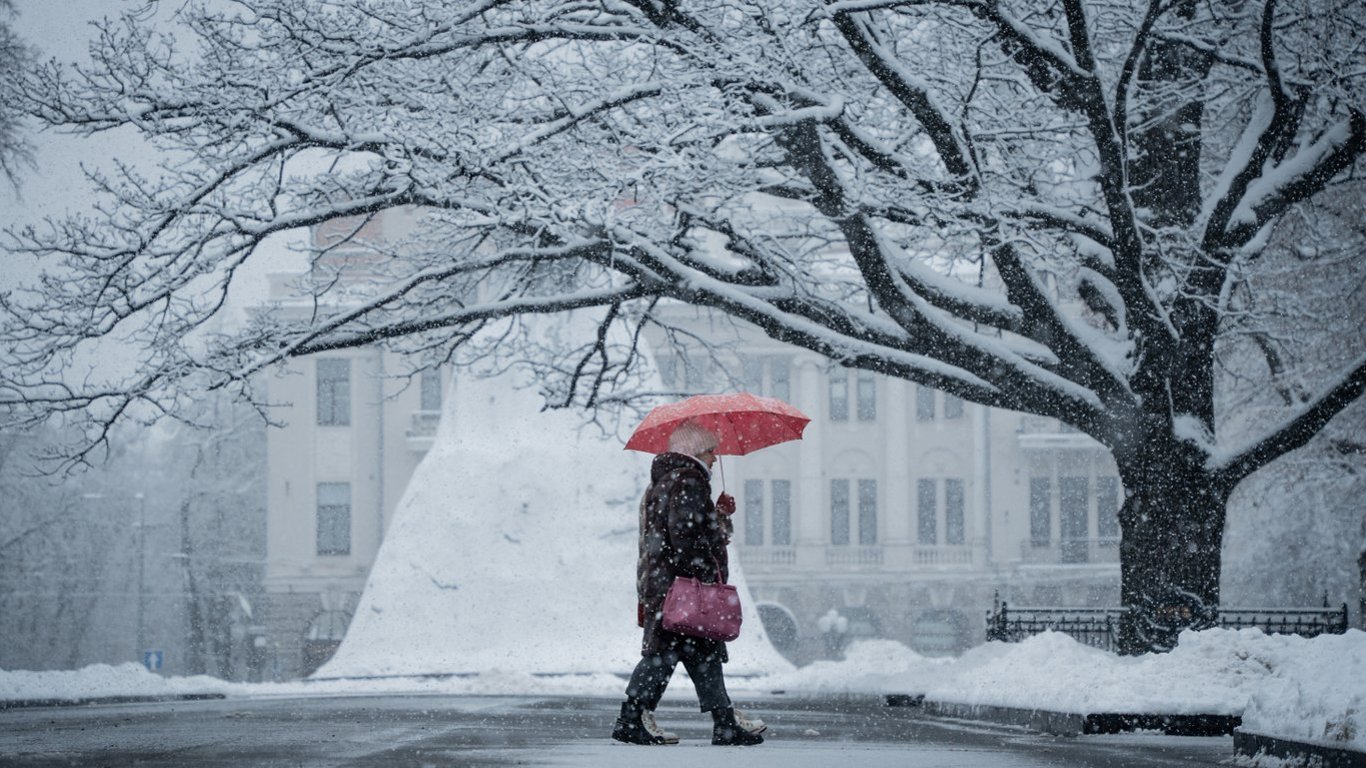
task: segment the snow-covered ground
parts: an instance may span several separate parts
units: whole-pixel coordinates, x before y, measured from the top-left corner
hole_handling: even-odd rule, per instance
[[[1014,644],[990,642],[956,658],[926,658],[891,640],[864,641],[851,646],[842,661],[823,661],[782,673],[730,679],[733,696],[761,708],[763,701],[780,698],[924,694],[933,700],[1079,713],[1123,712],[1242,714],[1245,731],[1366,753],[1366,631],[1309,638],[1217,629],[1183,635],[1177,649],[1167,654],[1124,658],[1084,646],[1059,633],[1045,633]],[[621,696],[623,679],[606,673],[551,676],[505,671],[441,678],[344,679],[282,683],[231,683],[208,677],[162,677],[129,662],[120,666],[94,665],[80,670],[44,672],[0,671],[0,699],[81,698],[219,693],[229,697],[322,696],[386,693]],[[694,694],[681,670],[669,688],[667,699],[688,701]]]

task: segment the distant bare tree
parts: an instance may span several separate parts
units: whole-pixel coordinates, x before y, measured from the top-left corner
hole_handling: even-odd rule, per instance
[[[4,514],[0,516],[0,616],[0,668],[44,669],[77,666],[85,657],[87,640],[100,629],[94,626],[94,607],[109,596],[110,568],[128,549],[128,523],[82,493],[78,486],[60,486],[50,478],[39,476],[29,457],[35,446],[56,438],[50,433],[28,434],[0,433],[0,498],[4,499]]]
[[[23,418],[87,413],[90,446],[120,417],[181,412],[190,391],[222,387],[250,397],[255,373],[290,356],[383,342],[402,351],[450,356],[481,327],[504,317],[596,307],[603,324],[658,322],[657,301],[679,300],[733,316],[839,363],[933,386],[974,402],[1063,419],[1110,448],[1127,491],[1120,518],[1124,649],[1167,648],[1180,627],[1208,622],[1218,602],[1226,500],[1245,477],[1308,442],[1366,389],[1366,348],[1360,324],[1291,335],[1292,322],[1314,322],[1315,308],[1352,301],[1363,270],[1359,257],[1330,270],[1310,251],[1283,292],[1264,293],[1265,270],[1294,268],[1276,234],[1300,216],[1361,218],[1354,178],[1366,140],[1360,3],[1311,0],[1205,3],[1188,0],[628,0],[522,1],[237,0],[231,7],[186,5],[176,37],[157,35],[159,21],[133,17],[105,29],[88,67],[49,67],[23,82],[27,109],[54,127],[79,133],[131,129],[169,157],[160,170],[93,177],[105,200],[97,214],[15,234],[24,251],[63,259],[43,284],[5,295],[0,400]],[[323,225],[336,236],[314,252],[309,312],[268,314],[232,336],[207,333],[240,269],[288,232]],[[600,403],[635,359],[596,337],[567,352],[577,362],[550,384],[559,403]],[[1271,389],[1298,376],[1294,397],[1252,420],[1219,408],[1239,389]],[[109,341],[136,348],[136,365],[73,375],[69,367]],[[410,220],[403,242],[368,242],[372,218]],[[1361,253],[1360,232],[1343,248]]]
[[[21,122],[24,113],[14,86],[20,81],[24,70],[34,65],[32,50],[11,30],[10,21],[15,13],[12,0],[0,0],[0,172],[17,188],[21,168],[33,165],[32,147],[24,136]]]
[[[46,477],[31,459],[59,441],[54,431],[0,432],[0,498],[6,499],[0,521],[0,655],[0,668],[44,669],[138,660],[135,633],[166,651],[168,668],[187,674],[209,673],[226,679],[243,672],[246,636],[234,633],[233,623],[261,592],[265,549],[263,425],[247,405],[219,397],[202,400],[195,413],[212,429],[122,426],[112,439],[109,460],[72,478]],[[137,616],[145,625],[138,634]]]
[[[232,617],[240,614],[240,602],[253,600],[261,593],[265,562],[265,508],[264,424],[241,403],[233,403],[221,396],[210,398],[202,407],[211,429],[182,431],[174,440],[176,458],[165,457],[175,469],[169,479],[180,491],[178,511],[179,542],[178,566],[181,571],[186,673],[210,675],[232,678],[242,637],[234,638]]]

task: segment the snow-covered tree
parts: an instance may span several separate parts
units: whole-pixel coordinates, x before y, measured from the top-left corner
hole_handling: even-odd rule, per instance
[[[42,284],[6,295],[0,400],[28,416],[85,411],[97,442],[105,424],[142,406],[173,412],[189,387],[249,390],[253,374],[285,357],[384,341],[406,351],[449,354],[491,318],[601,306],[604,322],[652,323],[658,300],[680,300],[733,316],[839,363],[926,384],[978,403],[1064,419],[1108,446],[1122,474],[1123,647],[1132,652],[1170,643],[1169,625],[1200,623],[1218,603],[1225,503],[1240,480],[1305,443],[1360,397],[1366,378],[1360,323],[1290,337],[1285,300],[1312,322],[1314,306],[1360,306],[1361,245],[1359,226],[1328,252],[1279,253],[1277,231],[1304,216],[1359,220],[1361,186],[1353,181],[1365,141],[1361,4],[1315,0],[838,0],[240,0],[185,7],[174,21],[143,16],[108,25],[83,67],[49,66],[24,83],[29,110],[51,125],[79,133],[131,129],[169,158],[155,172],[132,168],[92,179],[106,199],[91,215],[16,234],[20,248],[62,258]],[[314,253],[316,309],[301,321],[269,316],[227,338],[198,332],[221,309],[235,276],[285,232],[323,224],[344,236]],[[590,340],[558,381],[558,401],[597,403],[634,357]],[[373,244],[364,265],[345,266],[338,247],[386,211],[415,223],[402,243]],[[1228,389],[1265,389],[1295,381],[1290,399],[1252,423],[1219,407]],[[138,364],[76,379],[63,371],[105,341],[134,346]],[[1298,266],[1304,275],[1268,294],[1260,281],[1266,264]]]

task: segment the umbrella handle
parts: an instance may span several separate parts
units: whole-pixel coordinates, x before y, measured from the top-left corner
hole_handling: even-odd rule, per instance
[[[722,483],[722,493],[724,493],[726,486],[724,474],[724,466],[720,455],[717,455],[716,458],[717,464],[720,471]]]

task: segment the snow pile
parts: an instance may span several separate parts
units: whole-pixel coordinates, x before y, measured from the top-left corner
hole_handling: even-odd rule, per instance
[[[73,700],[125,696],[153,697],[213,693],[228,693],[239,686],[208,676],[166,677],[150,672],[141,664],[129,662],[118,665],[96,664],[76,670],[42,671],[0,671],[0,700],[24,700],[47,699]]]
[[[1268,677],[1252,695],[1244,712],[1242,729],[1249,732],[1340,749],[1347,748],[1366,752],[1366,632],[1350,629],[1345,635],[1326,635],[1311,639],[1290,635],[1273,635],[1257,648],[1256,661],[1267,669]]]
[[[624,451],[621,439],[581,425],[581,415],[565,411],[545,411],[529,377],[513,371],[496,378],[465,377],[452,389],[434,444],[417,468],[397,508],[344,641],[332,659],[315,673],[316,678],[480,673],[557,675],[630,672],[640,658],[640,632],[636,627],[635,566],[638,535],[638,503],[648,479],[649,455]],[[744,634],[731,646],[732,674],[762,674],[792,669],[769,642],[734,556],[731,575],[745,605]],[[574,333],[576,328],[546,324],[543,334]]]
[[[1125,657],[1082,645],[1063,633],[1045,632],[1013,644],[991,643],[970,650],[955,664],[958,668],[950,679],[923,689],[929,699],[980,705],[1086,713],[1160,712],[1174,714],[1238,714],[1255,688],[1266,679],[1266,669],[1256,661],[1254,649],[1263,646],[1267,637],[1257,630],[1186,632],[1172,653]]]

